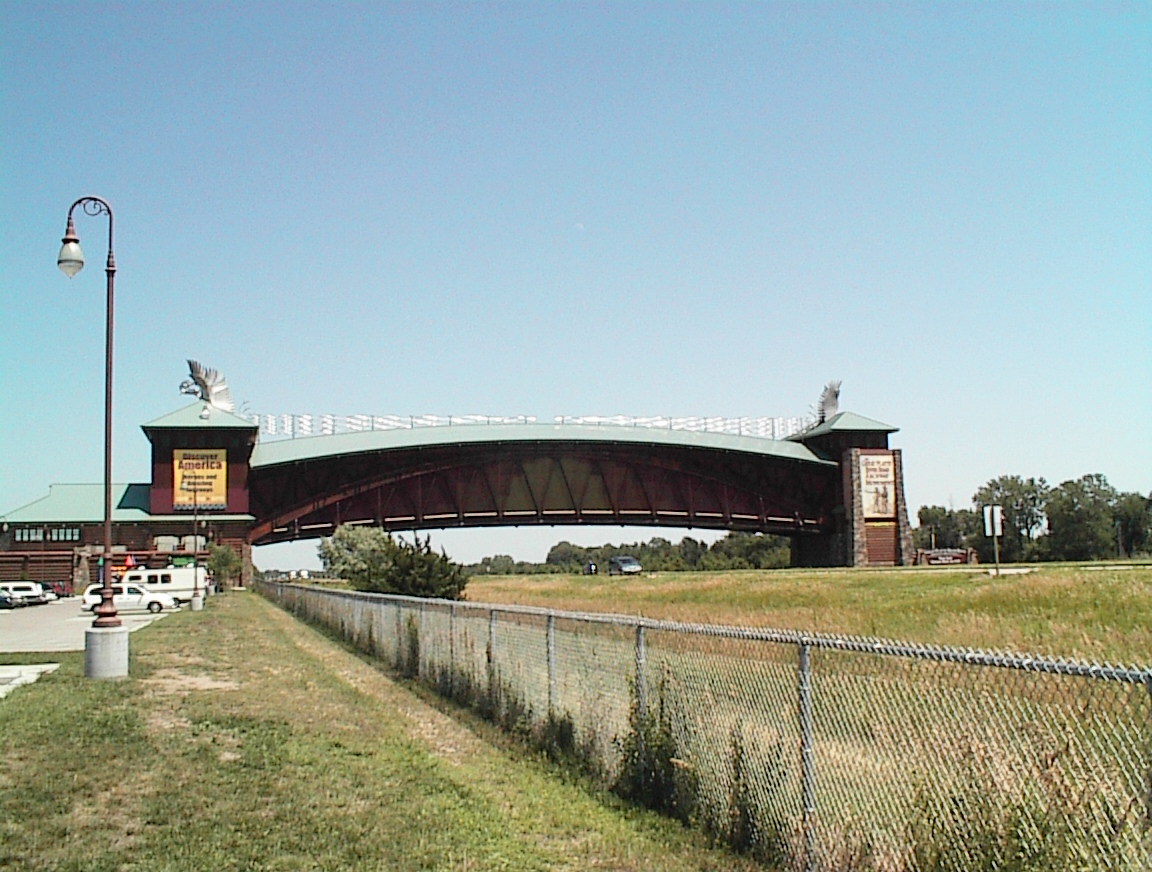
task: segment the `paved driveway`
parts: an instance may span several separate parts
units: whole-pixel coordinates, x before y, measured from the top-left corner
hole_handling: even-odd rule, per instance
[[[80,609],[81,598],[77,596],[59,600],[46,604],[10,610],[0,610],[0,654],[18,652],[82,651],[85,647],[85,630],[92,625],[93,615]],[[166,611],[156,615],[146,612],[121,612],[120,617],[124,625],[133,631],[171,613]]]

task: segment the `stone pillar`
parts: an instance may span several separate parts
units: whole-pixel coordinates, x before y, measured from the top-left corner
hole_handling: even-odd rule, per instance
[[[249,588],[253,579],[252,546],[247,542],[240,544],[240,555],[242,564],[240,580],[241,584],[244,588]]]
[[[85,547],[75,548],[73,552],[73,570],[71,582],[73,592],[81,595],[90,583],[89,559],[91,555],[89,547]]]
[[[871,449],[851,448],[844,451],[842,462],[845,486],[844,501],[846,515],[848,552],[845,556],[847,565],[856,566],[879,565],[912,565],[914,552],[904,490],[901,449]],[[864,503],[866,483],[861,480],[861,458],[870,456],[881,458],[890,457],[892,465],[892,493],[887,496],[892,500],[890,513],[869,514]],[[870,541],[873,549],[878,553],[870,553]]]
[[[852,448],[845,451],[842,460],[842,467],[844,471],[844,500],[847,530],[846,541],[846,566],[867,566],[867,544],[863,505],[861,495],[861,483],[859,467],[860,448]]]
[[[902,449],[893,450],[897,491],[898,559],[898,564],[906,566],[913,565],[915,561],[915,549],[905,495],[902,462]]]

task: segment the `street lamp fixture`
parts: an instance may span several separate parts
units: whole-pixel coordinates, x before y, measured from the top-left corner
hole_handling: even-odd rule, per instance
[[[66,231],[56,265],[71,279],[84,267],[84,259],[74,227],[73,212],[79,205],[88,216],[108,215],[108,249],[106,265],[107,286],[106,301],[104,466],[104,543],[101,561],[103,581],[100,592],[102,601],[93,610],[96,617],[92,626],[96,628],[114,628],[122,626],[114,604],[111,583],[112,554],[111,503],[112,412],[113,313],[115,264],[113,248],[113,216],[111,208],[107,202],[97,197],[82,197],[74,202],[68,211]]]

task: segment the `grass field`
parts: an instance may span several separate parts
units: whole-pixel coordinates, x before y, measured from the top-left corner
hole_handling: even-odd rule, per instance
[[[513,603],[579,611],[618,613],[678,621],[747,625],[877,637],[932,644],[1005,650],[1123,664],[1152,664],[1152,567],[1090,569],[1048,565],[1025,575],[988,576],[986,569],[916,568],[880,570],[791,570],[678,573],[648,573],[638,577],[562,575],[473,577],[465,590],[471,602]]]
[[[572,783],[546,764],[502,743],[492,728],[464,717],[454,720],[430,702],[252,593],[234,593],[210,599],[202,613],[180,612],[131,636],[131,679],[99,682],[83,679],[83,654],[6,656],[7,662],[63,661],[59,671],[0,700],[0,868],[27,870],[526,870],[603,868],[619,870],[730,870],[751,868],[748,862],[708,848],[698,834]]]

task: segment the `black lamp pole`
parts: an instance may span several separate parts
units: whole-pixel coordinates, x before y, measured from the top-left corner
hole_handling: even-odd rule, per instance
[[[106,309],[104,475],[104,519],[103,580],[100,603],[93,610],[96,618],[92,626],[102,628],[122,626],[114,604],[111,583],[112,556],[111,489],[112,441],[112,388],[114,276],[116,271],[113,249],[113,213],[108,203],[99,197],[82,197],[74,202],[68,212],[66,231],[59,254],[57,265],[70,279],[84,267],[83,256],[73,222],[73,213],[77,206],[81,206],[85,214],[92,216],[108,215],[108,251],[106,264],[107,286]]]

